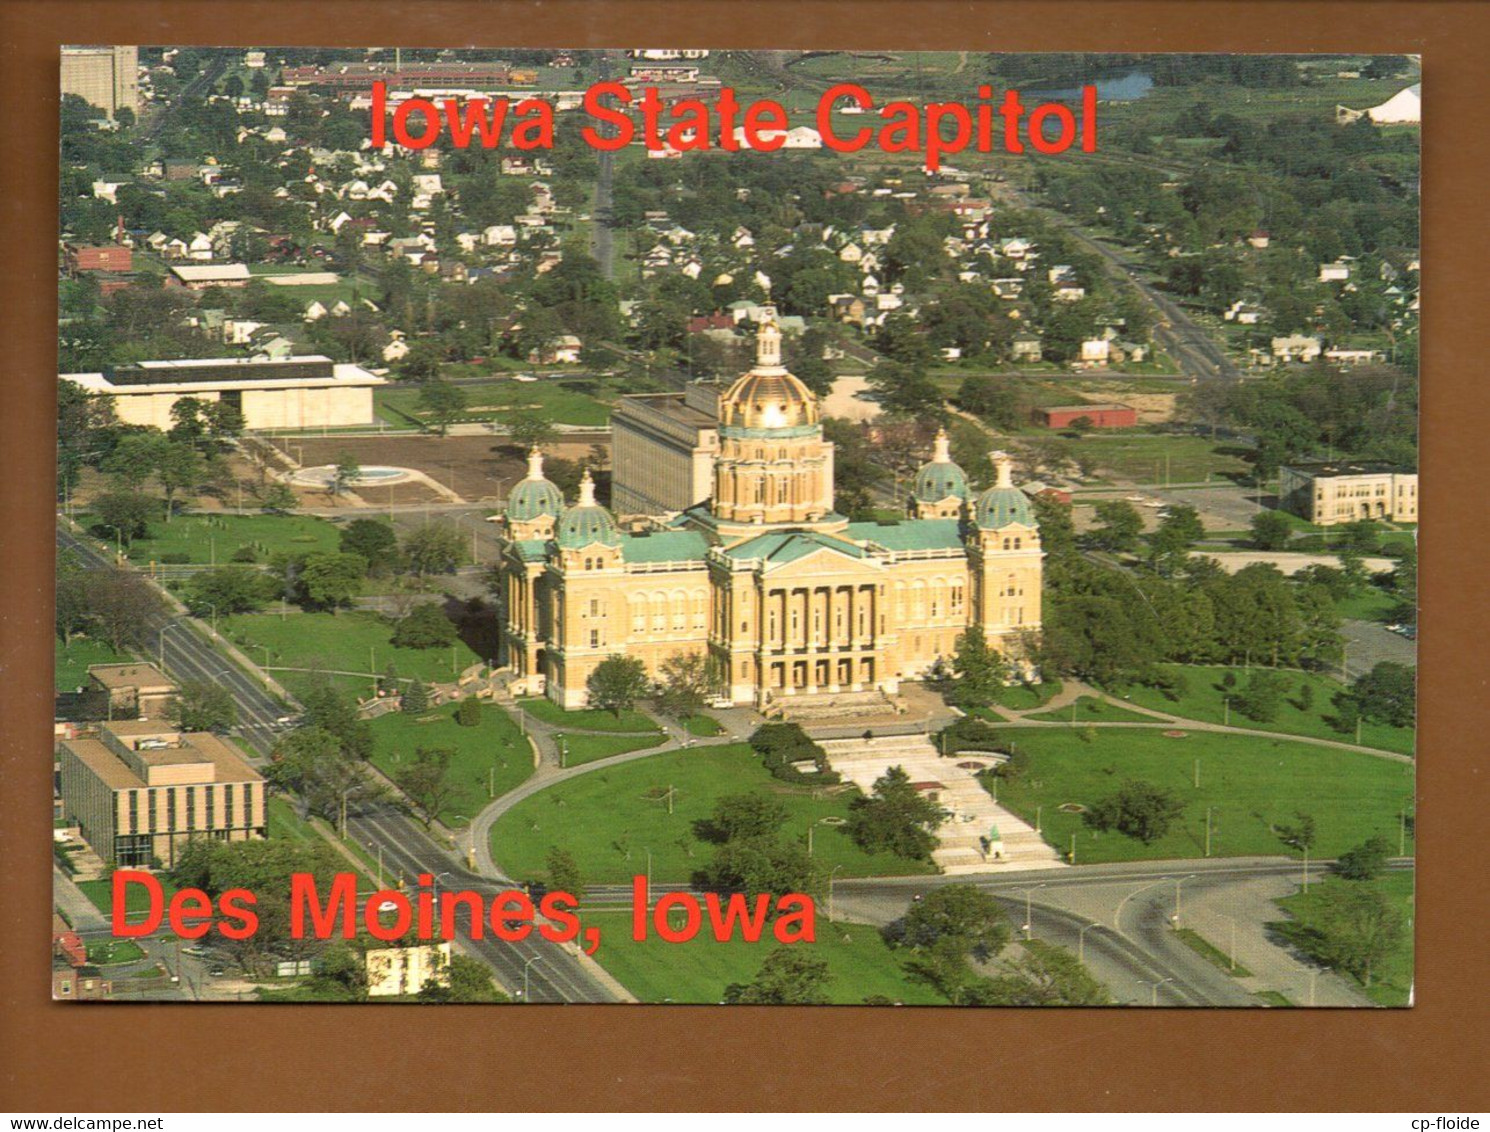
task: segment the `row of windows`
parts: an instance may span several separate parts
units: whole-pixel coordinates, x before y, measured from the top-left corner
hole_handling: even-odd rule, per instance
[[[184,791],[184,822],[178,825],[177,803],[178,791],[183,788],[169,787],[127,791],[127,834],[167,832],[196,829],[211,829],[217,825],[217,791],[209,786],[203,787],[203,806],[197,807],[197,786],[185,786]],[[233,826],[238,815],[235,811],[235,787],[231,782],[222,785],[223,824]],[[241,820],[237,823],[247,827],[252,818],[253,791],[250,785],[237,796],[241,801]],[[165,817],[163,825],[159,821],[160,808],[159,797],[163,793],[165,800]],[[141,812],[140,796],[146,795],[143,815]],[[197,816],[203,818],[200,825],[194,820]]]

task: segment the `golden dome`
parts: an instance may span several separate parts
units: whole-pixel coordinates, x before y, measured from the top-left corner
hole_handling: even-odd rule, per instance
[[[807,387],[780,364],[780,333],[773,322],[767,321],[759,328],[757,342],[757,365],[736,381],[721,401],[720,410],[721,423],[727,427],[772,430],[817,424],[818,420],[818,405],[815,397]]]

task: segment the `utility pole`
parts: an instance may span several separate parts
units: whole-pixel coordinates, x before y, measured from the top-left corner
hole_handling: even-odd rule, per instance
[[[1211,856],[1212,834],[1212,807],[1207,807],[1206,813],[1205,834],[1205,847],[1204,854],[1207,858]]]
[[[1200,759],[1197,758],[1194,762],[1194,771],[1193,776],[1194,786],[1195,790],[1200,788]]]

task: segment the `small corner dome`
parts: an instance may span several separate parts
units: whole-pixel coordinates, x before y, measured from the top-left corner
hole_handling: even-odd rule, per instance
[[[979,495],[974,508],[974,519],[979,529],[994,530],[1013,525],[1035,528],[1037,524],[1029,498],[1024,492],[1012,484],[1012,460],[1005,452],[993,452],[990,457],[996,470],[996,484]]]
[[[558,517],[564,509],[563,497],[557,486],[543,476],[542,455],[536,449],[530,454],[528,475],[515,486],[509,496],[506,506],[506,514],[509,519],[521,521],[532,521],[543,516]]]
[[[595,500],[593,482],[587,470],[580,486],[580,496],[576,505],[563,511],[559,518],[555,538],[562,549],[580,549],[597,544],[612,547],[620,545],[620,533],[613,516]]]
[[[943,430],[938,433],[932,459],[918,470],[914,480],[913,491],[914,497],[920,502],[935,503],[954,497],[965,500],[971,496],[963,468],[951,460],[947,433]]]

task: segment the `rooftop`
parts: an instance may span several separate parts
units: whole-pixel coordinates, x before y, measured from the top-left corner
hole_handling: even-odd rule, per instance
[[[1384,474],[1416,474],[1416,469],[1384,461],[1320,461],[1316,462],[1294,462],[1283,466],[1289,469],[1317,477],[1346,476]]]
[[[623,560],[627,563],[647,563],[703,561],[708,549],[708,542],[700,532],[689,530],[676,531],[655,531],[623,537],[621,545]]]
[[[845,536],[857,542],[870,543],[891,551],[938,550],[963,549],[960,520],[954,519],[909,519],[896,522],[851,522],[844,531]]]
[[[88,670],[89,677],[105,688],[175,688],[175,682],[152,664],[136,663],[91,665]]]

